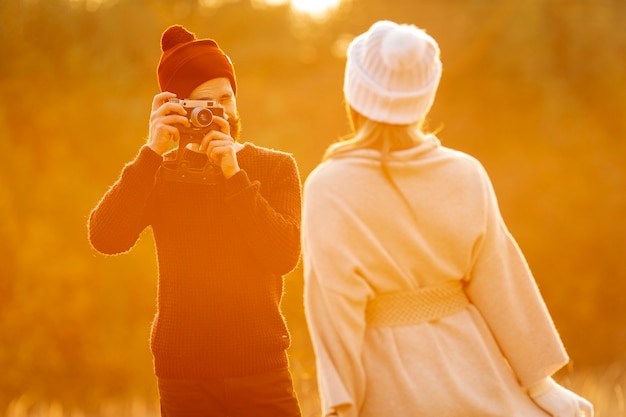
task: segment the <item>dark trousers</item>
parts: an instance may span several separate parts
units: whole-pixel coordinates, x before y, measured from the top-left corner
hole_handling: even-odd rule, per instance
[[[161,414],[164,417],[301,417],[301,411],[293,387],[291,376],[288,368],[254,375],[217,379],[187,380],[158,378],[158,385],[160,397]]]

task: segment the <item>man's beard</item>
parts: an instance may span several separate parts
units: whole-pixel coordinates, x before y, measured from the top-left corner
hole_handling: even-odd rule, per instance
[[[240,138],[241,130],[241,122],[240,117],[238,111],[233,117],[229,117],[228,120],[229,127],[230,131],[230,136],[235,140],[233,141],[238,142]]]

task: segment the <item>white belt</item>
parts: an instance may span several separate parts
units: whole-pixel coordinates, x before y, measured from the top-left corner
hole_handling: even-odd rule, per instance
[[[438,319],[455,314],[465,309],[469,303],[460,281],[451,281],[443,285],[427,287],[410,291],[403,291],[380,294],[368,302],[366,310],[366,320],[369,327],[393,327],[413,325]]]

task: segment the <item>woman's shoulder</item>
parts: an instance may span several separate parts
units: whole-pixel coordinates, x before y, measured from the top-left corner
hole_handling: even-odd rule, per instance
[[[481,175],[486,173],[484,166],[476,156],[461,150],[450,148],[442,145],[438,150],[440,157],[447,160],[451,163],[462,169],[474,172]]]
[[[315,167],[313,169],[307,176],[303,185],[308,188],[313,188],[321,185],[322,187],[328,181],[340,174],[340,170],[342,170],[338,166],[337,160],[330,159],[322,162]]]

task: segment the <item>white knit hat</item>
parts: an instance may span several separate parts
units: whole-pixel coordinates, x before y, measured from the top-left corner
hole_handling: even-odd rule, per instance
[[[439,47],[435,40],[422,30],[413,25],[399,24],[389,21],[380,21],[373,24],[368,31],[356,37],[348,47],[344,84],[344,94],[347,101],[357,112],[374,121],[392,124],[411,124],[425,117],[432,105],[442,72]]]

